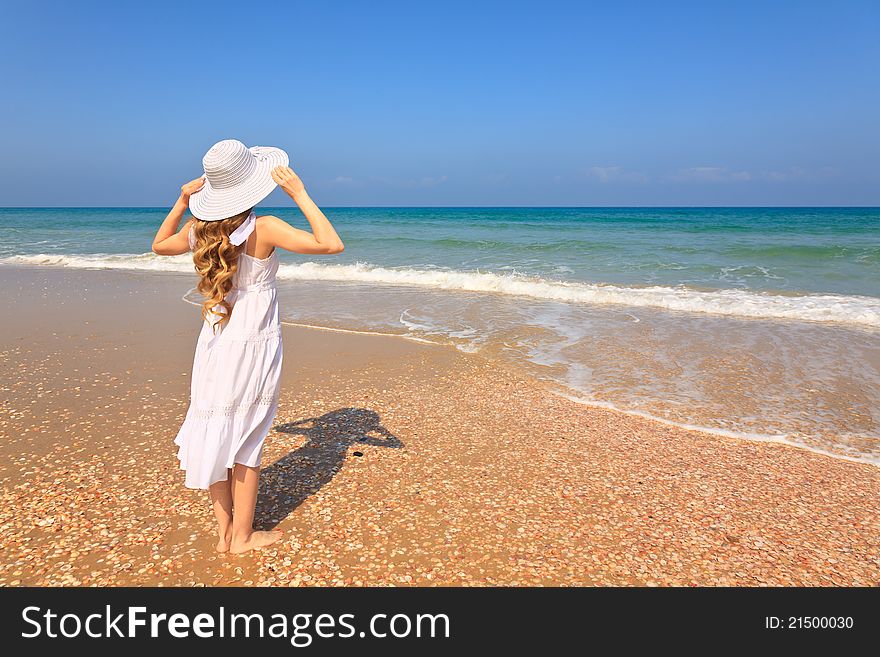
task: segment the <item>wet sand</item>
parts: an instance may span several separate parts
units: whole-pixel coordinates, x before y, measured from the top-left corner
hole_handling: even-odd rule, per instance
[[[277,547],[237,557],[213,553],[213,521],[205,492],[185,490],[172,442],[186,410],[191,362],[200,322],[198,308],[179,300],[193,282],[190,276],[3,266],[0,270],[2,403],[0,418],[0,585],[880,585],[880,467],[836,459],[781,444],[756,443],[685,430],[617,412],[581,405],[551,393],[546,386],[476,355],[402,339],[285,327],[284,383],[275,428],[267,440],[258,513],[259,526],[282,528],[285,538]]]

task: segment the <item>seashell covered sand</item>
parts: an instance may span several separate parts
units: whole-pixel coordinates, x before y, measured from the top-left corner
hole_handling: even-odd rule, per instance
[[[213,553],[213,521],[206,493],[184,489],[172,440],[186,409],[189,371],[200,320],[197,308],[179,301],[192,279],[174,275],[3,266],[0,270],[0,302],[6,313],[0,338],[0,488],[0,585],[274,585],[880,585],[880,468],[833,458],[788,446],[718,437],[576,403],[551,393],[545,386],[477,356],[394,338],[285,327],[284,387],[275,427],[267,440],[257,515],[260,526],[284,529],[283,543],[238,557]]]

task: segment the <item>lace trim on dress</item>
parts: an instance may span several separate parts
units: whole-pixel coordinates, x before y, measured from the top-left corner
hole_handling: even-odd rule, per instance
[[[223,342],[236,342],[255,343],[264,342],[281,339],[282,334],[280,325],[266,329],[250,331],[239,331],[224,333],[222,329],[216,336],[224,335]]]
[[[244,292],[274,290],[276,289],[276,284],[274,280],[270,280],[268,281],[261,281],[254,283],[243,285],[234,285],[232,289]]]
[[[204,409],[192,408],[192,413],[195,418],[206,419],[217,416],[230,416],[248,412],[255,406],[270,406],[278,402],[278,395],[264,394],[253,399],[242,402],[213,407],[209,409]]]

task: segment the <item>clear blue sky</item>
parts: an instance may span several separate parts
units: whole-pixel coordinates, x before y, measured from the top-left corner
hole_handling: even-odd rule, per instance
[[[248,144],[284,147],[318,203],[331,205],[880,205],[880,1],[778,2],[433,2],[124,2],[7,2],[0,3],[0,205],[164,205],[172,203],[181,183],[200,174],[201,156],[217,140],[236,137]],[[268,202],[283,202],[277,191]]]

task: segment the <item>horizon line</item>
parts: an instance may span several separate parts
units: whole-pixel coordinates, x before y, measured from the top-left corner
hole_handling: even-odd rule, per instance
[[[880,205],[701,205],[331,205],[327,204],[320,207],[331,209],[812,209],[880,209]],[[154,210],[172,207],[168,205],[52,205],[45,206],[28,205],[24,206],[0,206],[0,210],[97,209],[146,209]],[[297,208],[296,205],[268,205],[255,207],[274,208]]]

